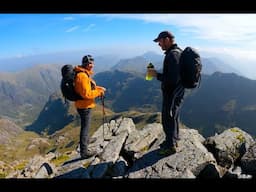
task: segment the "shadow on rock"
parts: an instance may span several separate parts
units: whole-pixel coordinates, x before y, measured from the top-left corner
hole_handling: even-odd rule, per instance
[[[159,155],[160,149],[156,149],[156,150],[151,151],[145,154],[140,158],[135,161],[133,166],[128,170],[128,173],[134,172],[151,166],[158,162],[159,160],[167,156]]]

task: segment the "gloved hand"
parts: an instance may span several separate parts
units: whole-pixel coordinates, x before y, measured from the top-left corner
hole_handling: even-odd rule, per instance
[[[100,97],[103,97],[105,93],[106,90],[107,89],[101,86],[97,86],[96,88],[99,92],[100,93]]]

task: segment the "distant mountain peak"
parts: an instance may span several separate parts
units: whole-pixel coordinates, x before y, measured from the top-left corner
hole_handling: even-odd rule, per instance
[[[142,56],[144,57],[148,56],[155,55],[159,56],[160,54],[155,53],[157,52],[152,51],[149,51],[145,52]]]
[[[146,52],[141,56],[147,60],[154,62],[158,62],[162,60],[163,56],[162,58],[162,55],[155,53],[157,52],[151,51],[147,51],[149,52]]]

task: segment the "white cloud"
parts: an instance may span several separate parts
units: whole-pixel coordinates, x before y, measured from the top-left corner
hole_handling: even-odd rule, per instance
[[[80,28],[80,26],[75,26],[73,27],[72,27],[66,30],[67,33],[72,32]]]
[[[21,53],[16,55],[15,54],[14,58],[19,58],[20,59],[25,57],[27,56]]]
[[[76,19],[75,18],[70,16],[68,17],[64,17],[63,19],[68,21]]]
[[[201,50],[207,50],[211,51],[215,53],[226,53],[232,56],[237,59],[251,61],[256,60],[256,14],[107,14],[101,15],[109,19],[134,19],[139,20],[150,23],[157,23],[162,24],[168,26],[173,26],[178,29],[179,34],[181,37],[185,37],[189,40],[195,40],[195,44],[199,44],[197,45],[204,48]]]
[[[83,31],[87,31],[86,32],[90,30],[96,26],[95,24],[91,24],[87,26]]]
[[[193,33],[198,39],[202,39],[215,40],[232,43],[235,41],[244,41],[253,40],[255,43],[256,37],[256,14],[105,14],[103,16],[109,19],[113,19],[117,18],[124,19],[134,19],[141,20],[145,22],[149,22],[160,23],[166,25],[172,25],[180,28],[180,31],[186,33]]]

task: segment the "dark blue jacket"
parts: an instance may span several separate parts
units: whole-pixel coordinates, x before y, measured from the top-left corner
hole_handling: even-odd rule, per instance
[[[180,78],[180,70],[179,63],[180,53],[182,53],[177,50],[178,49],[182,50],[176,45],[178,44],[174,44],[165,52],[165,56],[163,64],[163,73],[157,73],[157,80],[161,81],[161,85],[162,91],[167,92],[171,92],[181,83]],[[176,48],[176,52],[175,50]]]

